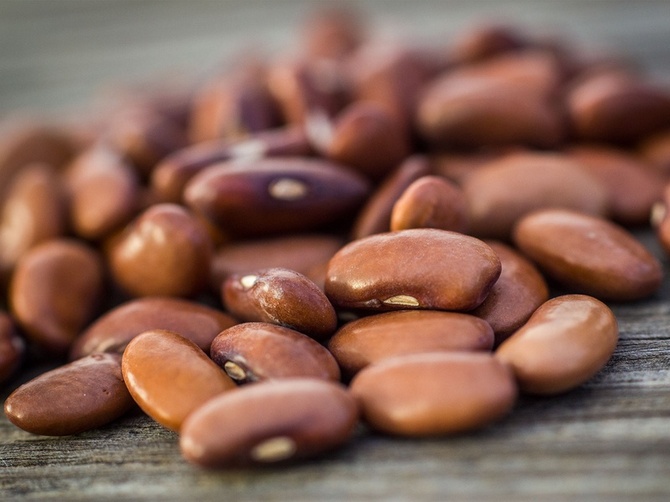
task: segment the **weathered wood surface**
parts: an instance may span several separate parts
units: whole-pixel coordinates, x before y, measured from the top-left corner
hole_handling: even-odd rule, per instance
[[[640,303],[613,306],[620,322],[621,338],[617,351],[605,370],[582,388],[560,397],[522,400],[509,418],[479,433],[434,440],[397,440],[362,432],[350,446],[321,460],[280,470],[209,472],[194,468],[180,458],[175,435],[137,413],[101,430],[65,438],[37,437],[19,430],[0,417],[0,500],[46,499],[61,500],[396,500],[670,500],[670,276],[659,295]],[[0,114],[26,106],[39,113],[85,108],[105,80],[128,82],[146,78],[157,72],[181,67],[184,74],[203,73],[249,40],[260,40],[270,48],[290,45],[295,25],[312,2],[282,1],[146,1],[124,2],[18,1],[0,0]],[[597,45],[624,51],[661,81],[670,82],[670,3],[666,1],[529,1],[443,2],[432,0],[424,2],[366,1],[362,5],[386,31],[402,30],[423,36],[445,36],[481,17],[515,20],[534,29],[565,33],[580,45]],[[661,256],[652,236],[646,232],[641,238]]]

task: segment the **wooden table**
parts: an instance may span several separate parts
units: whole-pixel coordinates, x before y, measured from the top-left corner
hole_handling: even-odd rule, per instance
[[[175,435],[138,413],[99,430],[63,438],[41,437],[25,433],[0,418],[0,500],[44,499],[63,500],[458,500],[670,500],[670,278],[660,293],[645,302],[613,306],[620,323],[621,340],[614,356],[605,369],[586,385],[568,394],[548,399],[523,399],[509,418],[481,432],[443,439],[401,440],[370,434],[361,429],[357,440],[325,459],[284,469],[252,471],[208,472],[188,465],[180,456]],[[106,2],[33,0],[29,2],[2,0],[0,4],[0,114],[23,108],[57,118],[89,106],[105,81],[133,82],[178,69],[181,76],[200,77],[249,41],[261,41],[270,51],[291,45],[298,20],[314,3],[302,1],[124,1]],[[625,52],[655,79],[670,85],[670,1],[643,1],[511,0],[476,2],[404,1],[361,1],[376,27],[387,34],[402,31],[424,38],[441,37],[446,41],[455,31],[483,18],[516,21],[533,32],[565,33],[576,45],[606,47]],[[639,235],[661,258],[662,253],[648,231]]]

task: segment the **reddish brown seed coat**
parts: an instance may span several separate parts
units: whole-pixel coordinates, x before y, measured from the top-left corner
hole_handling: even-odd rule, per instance
[[[389,312],[366,317],[350,322],[339,329],[328,343],[328,348],[337,360],[343,372],[348,376],[352,376],[366,366],[391,357],[417,353],[447,351],[487,351],[492,348],[494,339],[493,331],[487,322],[471,315],[458,313],[422,310]]]
[[[246,274],[234,274],[227,279],[222,288],[222,300],[227,310],[240,321],[256,321],[272,323],[291,328],[319,340],[324,339],[332,335],[337,326],[337,317],[334,309],[322,291],[316,284],[300,273],[285,268],[269,268]]]
[[[616,301],[630,301],[647,297],[657,291],[663,279],[663,270],[659,261],[627,231],[615,224],[603,219],[568,210],[548,209],[529,214],[521,220],[514,231],[514,242],[520,250],[550,276],[572,290],[592,295],[598,298]]]
[[[47,372],[20,386],[5,401],[4,410],[9,420],[20,428],[35,434],[60,436],[74,434],[99,427],[121,416],[132,406],[133,401],[127,390],[122,377],[120,356],[115,354],[94,354]]]
[[[351,383],[351,391],[361,406],[363,418],[376,430],[390,434],[405,436],[433,436],[458,433],[482,428],[503,417],[511,411],[517,396],[517,390],[513,375],[507,367],[488,354],[442,352],[437,353],[400,356],[371,365],[359,372]]]
[[[327,349],[311,338],[294,330],[273,324],[258,322],[250,322],[236,325],[221,332],[211,344],[210,357],[235,380],[243,382],[292,377],[306,377],[337,381],[340,377],[340,371],[336,361]]]
[[[325,286],[326,294],[335,307],[380,310],[397,310],[411,308],[452,310],[470,310],[482,303],[500,273],[500,261],[488,245],[477,239],[458,233],[435,229],[412,229],[396,232],[374,235],[350,243],[341,249],[330,261]]]
[[[583,295],[565,295],[549,300],[538,309],[524,326],[504,342],[496,351],[495,357],[511,367],[522,391],[529,393],[549,395],[568,391],[580,385],[592,377],[607,363],[614,351],[618,340],[618,330],[616,318],[607,306],[594,298]]]
[[[191,415],[183,425],[180,441],[181,452],[190,462],[207,467],[228,467],[255,464],[265,465],[313,457],[342,445],[352,436],[358,419],[358,409],[355,401],[345,389],[337,384],[320,380],[291,378],[291,379],[262,382],[244,386],[213,399]]]
[[[163,330],[151,330],[140,334],[130,342],[123,353],[122,364],[123,378],[130,393],[137,404],[150,416],[160,424],[175,431],[179,431],[184,420],[188,415],[210,399],[235,387],[234,383],[199,347],[189,340],[174,332]]]
[[[192,341],[204,351],[208,352],[212,341],[221,331],[234,325],[238,322],[230,316],[216,309],[188,300],[164,297],[147,297],[126,302],[107,312],[88,327],[75,342],[70,353],[70,359],[76,359],[95,352],[122,352],[130,341],[140,333],[154,329],[162,329],[176,332]]]

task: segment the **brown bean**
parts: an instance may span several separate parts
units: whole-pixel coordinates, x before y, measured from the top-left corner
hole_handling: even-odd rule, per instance
[[[222,163],[210,167],[193,178],[185,189],[184,198],[189,207],[201,213],[223,229],[234,234],[250,236],[259,236],[284,232],[308,231],[326,225],[351,214],[362,205],[369,191],[369,184],[363,177],[343,166],[323,160],[301,158],[259,159],[252,163]]]
[[[464,33],[459,33],[453,42],[450,54],[450,59],[457,64],[470,63],[485,60],[509,52],[518,50],[526,46],[528,42],[523,34],[513,26],[498,24],[487,24],[483,23],[469,27]]]
[[[197,143],[222,138],[243,138],[251,134],[280,126],[279,111],[275,102],[270,94],[265,81],[265,69],[262,65],[252,61],[244,64],[230,72],[210,80],[199,90],[194,98],[189,124],[189,137],[192,143]]]
[[[486,299],[481,305],[468,313],[486,320],[490,324],[495,334],[495,346],[499,345],[502,341],[523,325],[537,308],[549,298],[549,292],[548,287],[542,275],[530,261],[510,247],[500,242],[486,241],[500,259],[502,266],[502,272]]]
[[[661,286],[663,271],[660,262],[627,231],[615,224],[603,219],[568,210],[547,209],[530,214],[519,222],[514,232],[514,241],[521,251],[551,277],[574,291],[589,294],[601,299],[617,301],[632,301],[652,295]]]
[[[572,88],[566,98],[571,122],[575,133],[580,139],[618,143],[628,143],[652,134],[670,125],[670,96],[667,92],[657,89],[640,78],[621,71],[602,71],[585,78]]]
[[[126,291],[134,296],[178,296],[189,297],[197,294],[205,287],[208,279],[212,250],[212,242],[205,228],[191,213],[181,206],[173,204],[158,204],[152,206],[137,217],[111,246],[109,257],[110,267],[115,281]]]
[[[237,241],[224,245],[216,251],[212,264],[212,290],[219,291],[224,281],[232,274],[247,274],[260,269],[278,267],[291,269],[314,280],[311,272],[329,260],[343,244],[342,238],[330,235],[305,234],[284,236],[248,241]]]
[[[50,125],[27,121],[7,120],[1,124],[0,133],[0,202],[4,199],[5,192],[15,175],[26,165],[37,163],[45,164],[59,169],[70,160],[76,151],[76,144],[66,131],[57,128]]]
[[[175,332],[164,330],[151,330],[141,333],[129,342],[123,354],[122,363],[123,378],[130,393],[141,409],[161,425],[178,432],[185,418],[192,412],[210,399],[235,387],[235,383],[193,342]]]
[[[23,361],[23,357],[25,352],[25,344],[17,332],[13,321],[9,315],[4,311],[0,311],[0,385],[13,376]]]
[[[538,309],[524,326],[504,342],[496,351],[495,357],[511,367],[522,391],[534,394],[556,394],[570,390],[582,384],[598,372],[608,361],[615,349],[618,338],[618,330],[616,318],[607,306],[594,298],[583,295],[564,295],[549,300]]]
[[[452,183],[443,178],[435,176],[425,176],[416,180],[406,189],[393,206],[391,218],[391,231],[403,230],[413,228],[435,228],[463,233],[467,233],[469,226],[469,217],[466,199],[461,189]]]
[[[662,200],[660,201],[653,207],[651,217],[651,223],[653,224],[657,238],[663,249],[666,254],[670,256],[670,184],[666,184],[662,196]]]
[[[563,207],[597,215],[605,215],[608,208],[608,194],[601,182],[578,166],[569,157],[556,153],[532,153],[521,152],[508,155],[479,169],[464,181],[463,188],[468,203],[470,218],[470,231],[474,236],[504,240],[509,239],[514,224],[524,215],[534,210],[550,207]]]
[[[66,214],[66,199],[61,181],[54,168],[46,164],[29,164],[16,174],[7,190],[0,220],[0,285],[4,286],[20,258],[32,248],[38,244],[64,235],[67,227]]]
[[[140,186],[138,177],[134,169],[124,161],[118,153],[108,148],[96,146],[81,153],[69,167],[65,176],[70,198],[70,213],[73,230],[82,238],[92,240],[102,239],[129,222],[139,210],[140,202]]]
[[[622,150],[595,145],[587,146],[582,145],[570,149],[568,153],[583,167],[597,178],[609,192],[609,217],[624,226],[643,225],[648,223],[653,204],[661,199],[664,178],[655,171],[652,166]]]
[[[530,78],[525,71],[519,78],[516,68],[500,70],[486,67],[479,72],[468,68],[460,71],[449,72],[430,83],[422,97],[417,110],[418,127],[423,137],[431,143],[442,147],[451,146],[473,148],[482,146],[523,145],[549,147],[558,145],[566,133],[560,110],[552,98],[556,77],[553,68],[547,78],[544,74],[544,66],[540,72],[539,82],[534,72]],[[531,63],[545,65],[543,61]]]
[[[488,245],[477,239],[458,233],[434,229],[411,229],[397,232],[373,235],[350,243],[341,249],[329,262],[325,292],[335,307],[352,309],[397,310],[410,308],[454,310],[470,310],[481,304],[500,274],[500,261]]]
[[[368,199],[354,221],[352,232],[352,241],[371,235],[389,231],[393,205],[407,187],[413,182],[423,176],[430,174],[430,165],[424,156],[414,155],[406,160],[384,180]]]
[[[75,434],[102,426],[118,418],[131,408],[133,401],[122,379],[120,356],[115,354],[93,354],[42,374],[17,388],[5,401],[4,410],[8,419],[18,427],[34,434],[61,436]]]
[[[486,351],[492,349],[494,338],[493,330],[487,322],[471,315],[459,313],[423,310],[389,312],[366,317],[350,322],[339,329],[328,343],[328,348],[337,360],[343,372],[348,376],[352,376],[368,365],[390,357],[417,353],[447,351]]]
[[[340,377],[340,370],[333,356],[321,345],[310,337],[291,329],[273,324],[258,322],[250,322],[236,325],[221,332],[212,343],[209,356],[233,379],[240,382],[253,382],[261,380],[295,377],[306,377],[337,381]]]
[[[223,467],[276,464],[288,461],[310,458],[331,450],[344,444],[353,435],[358,417],[358,409],[355,401],[343,387],[337,384],[320,380],[291,378],[284,380],[268,381],[242,387],[214,398],[187,418],[182,429],[180,447],[183,455],[188,461],[206,467]]]
[[[234,274],[227,279],[222,287],[222,301],[228,311],[240,321],[255,321],[272,323],[287,327],[308,335],[318,340],[326,339],[333,334],[337,326],[337,317],[334,309],[322,291],[316,284],[300,273],[284,268],[269,268],[246,274]]]
[[[252,161],[263,157],[306,156],[312,151],[303,129],[299,127],[288,127],[280,129],[265,131],[254,134],[242,139],[226,139],[214,140],[196,144],[179,150],[168,156],[160,162],[153,172],[150,180],[151,188],[159,201],[178,203],[182,202],[184,188],[190,179],[205,168],[222,161],[234,160],[243,161]]]
[[[208,352],[213,339],[223,330],[235,325],[237,321],[230,316],[216,309],[188,300],[164,297],[148,297],[129,301],[109,310],[88,327],[75,342],[70,353],[70,359],[76,359],[95,352],[123,352],[127,344],[136,336],[145,331],[156,329],[173,331],[191,340],[204,351]]]
[[[658,173],[666,180],[670,177],[670,129],[666,129],[653,135],[642,141],[639,147],[639,152],[643,159],[653,166]]]
[[[433,436],[458,433],[482,428],[500,419],[511,411],[517,396],[517,390],[512,371],[489,354],[441,352],[394,357],[369,366],[358,373],[351,383],[351,392],[358,401],[364,418],[372,428],[385,433],[404,436]]]
[[[10,284],[9,298],[12,315],[30,340],[50,354],[57,355],[64,355],[81,331],[96,314],[101,302],[104,288],[104,270],[101,258],[97,252],[77,241],[66,239],[56,239],[38,245],[25,254],[18,263]]]
[[[325,116],[317,114],[309,117],[306,124],[308,135],[317,150],[323,152],[324,156],[336,162],[352,167],[357,171],[374,180],[381,179],[399,164],[409,153],[409,140],[402,127],[386,109],[374,102],[355,101],[338,115],[331,124]]]

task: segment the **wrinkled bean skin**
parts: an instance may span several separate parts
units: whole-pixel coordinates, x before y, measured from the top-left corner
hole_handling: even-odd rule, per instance
[[[590,214],[605,215],[608,209],[609,200],[605,187],[594,177],[586,172],[567,157],[557,153],[526,153],[522,152],[503,157],[482,167],[464,181],[463,190],[468,202],[471,234],[483,238],[508,240],[514,225],[522,216],[534,210],[550,207],[560,207],[577,210]]]
[[[318,340],[326,339],[333,334],[337,326],[337,317],[334,309],[325,295],[316,284],[303,275],[290,269],[278,268],[269,268],[243,275],[237,274],[230,276],[225,282],[222,288],[222,300],[228,312],[241,321],[255,321],[272,323],[287,327],[308,335]]]
[[[188,300],[165,297],[148,297],[128,301],[107,312],[92,323],[77,339],[70,352],[70,358],[75,359],[97,352],[113,352],[122,353],[129,342],[140,333],[154,329],[162,329],[176,332],[192,341],[207,353],[213,339],[223,330],[235,325],[237,321],[227,314],[213,308]]]
[[[132,397],[142,410],[163,426],[178,432],[184,420],[188,415],[207,401],[217,395],[235,388],[235,384],[196,344],[177,333],[165,330],[150,330],[139,334],[127,345],[122,358],[122,368],[123,378]]]
[[[183,198],[183,191],[190,179],[206,168],[217,163],[231,160],[246,161],[250,162],[264,157],[287,156],[308,156],[312,151],[303,129],[298,127],[289,127],[279,129],[260,132],[243,139],[235,140],[225,139],[215,140],[198,143],[177,151],[163,159],[153,171],[150,181],[151,188],[161,202],[181,203]]]
[[[94,318],[100,305],[104,291],[105,274],[102,260],[97,252],[77,241],[66,239],[54,239],[32,248],[18,263],[10,284],[9,301],[12,315],[28,339],[51,355],[64,355],[85,326]]]
[[[235,380],[239,382],[253,382],[261,380],[297,377],[306,377],[338,381],[340,377],[340,371],[336,361],[327,349],[311,338],[294,330],[273,324],[258,322],[250,322],[236,325],[223,331],[213,340],[210,351],[211,358]]]
[[[566,98],[570,119],[576,136],[583,140],[619,143],[629,143],[654,133],[670,125],[670,95],[649,85],[633,75],[618,71],[597,73],[584,79],[572,88]]]
[[[597,177],[609,193],[609,209],[608,213],[611,219],[625,226],[643,225],[648,224],[652,206],[661,199],[664,180],[650,165],[622,150],[604,147],[582,145],[570,149],[569,154],[590,173]]]
[[[435,176],[424,176],[411,184],[403,193],[394,205],[391,217],[391,231],[403,230],[413,228],[435,228],[463,233],[467,233],[469,226],[469,217],[466,199],[461,189],[452,183],[442,178]]]
[[[328,348],[337,360],[343,373],[348,376],[352,376],[368,365],[395,356],[418,353],[444,351],[490,351],[493,345],[494,335],[492,328],[486,321],[467,314],[426,310],[416,311],[407,310],[379,314],[355,320],[341,327],[328,342]]]
[[[518,248],[548,275],[573,291],[591,295],[603,300],[620,301],[633,301],[653,295],[660,287],[663,277],[663,270],[659,261],[627,231],[615,224],[603,219],[568,210],[548,209],[532,213],[521,220],[515,229],[513,239]]]
[[[501,274],[484,302],[469,313],[487,321],[491,326],[495,334],[495,346],[499,345],[507,337],[523,325],[537,308],[549,298],[549,291],[545,280],[542,275],[530,261],[510,247],[500,242],[492,241],[486,241],[500,259],[502,266]]]
[[[375,430],[394,435],[415,437],[448,435],[480,429],[500,419],[510,412],[516,400],[517,390],[511,370],[490,355],[478,353],[441,352],[394,357],[369,366],[360,371],[352,381],[350,386],[351,392],[358,401],[363,419]]]
[[[191,179],[185,189],[184,198],[188,206],[200,213],[225,230],[237,235],[258,236],[288,232],[308,231],[325,225],[351,214],[362,205],[369,191],[369,184],[362,176],[342,166],[327,161],[302,158],[259,159],[252,163],[229,162],[211,166]]]
[[[520,388],[524,392],[532,394],[550,395],[565,392],[577,387],[595,375],[607,362],[613,353],[618,342],[618,328],[616,319],[611,311],[606,305],[594,298],[584,295],[564,295],[549,300],[538,309],[524,326],[507,339],[496,351],[495,357],[512,368]]]
[[[200,292],[206,285],[210,268],[212,249],[212,242],[206,229],[187,209],[175,204],[155,204],[140,215],[129,225],[121,236],[110,245],[109,262],[113,277],[122,288],[133,296],[170,296],[191,297]]]
[[[215,398],[189,416],[183,426],[180,441],[181,452],[188,461],[198,465],[211,468],[234,467],[253,465],[273,465],[283,462],[311,458],[340,446],[350,439],[354,432],[358,417],[358,409],[355,401],[343,387],[337,384],[313,379],[298,379],[292,378],[258,383],[242,387]]]
[[[360,211],[354,222],[351,234],[353,241],[371,235],[389,231],[393,206],[404,191],[413,182],[423,176],[430,174],[431,166],[424,156],[414,155],[402,162],[378,187],[372,194]]]
[[[323,151],[326,157],[338,163],[352,167],[357,171],[374,180],[381,179],[400,163],[409,154],[409,141],[400,124],[396,122],[388,111],[380,105],[370,102],[354,102],[341,112],[330,127],[332,131],[323,138],[315,137],[316,149]],[[310,130],[310,119],[307,123],[308,134]]]
[[[57,173],[49,164],[29,164],[16,174],[7,190],[5,199],[0,216],[0,285],[4,287],[19,259],[30,249],[38,244],[64,235],[67,226],[65,193]]]
[[[501,272],[500,261],[488,245],[477,239],[458,233],[435,229],[412,229],[370,236],[350,243],[341,249],[329,262],[325,287],[325,293],[336,308],[378,310],[398,310],[410,308],[466,311],[475,308],[483,302]]]
[[[93,147],[79,155],[67,170],[66,177],[70,201],[70,217],[74,231],[84,239],[99,240],[126,224],[134,217],[140,206],[140,190],[139,179],[132,167],[125,162],[118,153],[103,147]]]
[[[122,377],[120,356],[115,354],[94,354],[49,371],[18,387],[5,401],[4,410],[8,419],[18,427],[34,434],[60,436],[75,434],[100,427],[118,418],[132,407],[134,401],[127,390]]]
[[[211,275],[212,287],[213,291],[219,291],[224,281],[233,274],[244,275],[260,269],[277,267],[290,269],[302,274],[314,280],[313,271],[329,261],[342,245],[344,241],[339,237],[322,234],[304,234],[298,235],[281,236],[248,241],[235,241],[223,246],[217,250],[213,258]]]
[[[25,351],[25,344],[22,339],[17,333],[13,322],[11,318],[6,312],[0,311],[0,385],[11,377],[21,365]]]

